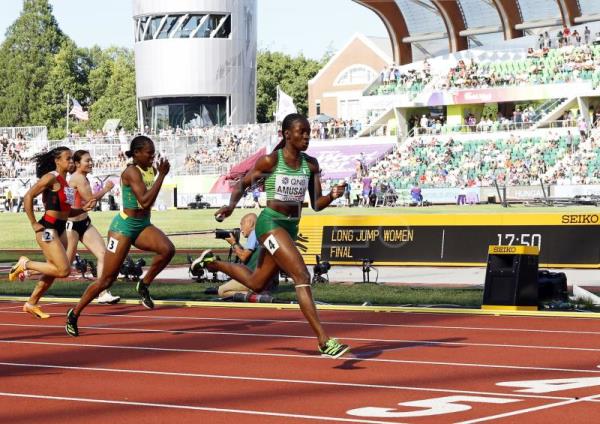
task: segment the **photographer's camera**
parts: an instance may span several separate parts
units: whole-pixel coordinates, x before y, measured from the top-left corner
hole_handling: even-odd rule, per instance
[[[240,228],[235,228],[233,229],[216,229],[215,232],[215,238],[218,239],[225,239],[230,237],[234,237],[235,241],[239,242],[241,234],[241,232]]]

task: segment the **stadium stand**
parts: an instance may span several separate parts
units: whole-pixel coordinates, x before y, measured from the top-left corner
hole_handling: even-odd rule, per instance
[[[40,140],[45,140],[47,135],[47,131],[45,127],[2,127],[0,130],[0,178],[16,178],[22,175],[33,175],[34,170],[29,158],[38,151],[36,143]]]
[[[231,167],[264,146],[272,144],[276,135],[274,124],[253,124],[255,125],[176,129],[166,129],[154,134],[148,134],[155,142],[159,155],[168,156],[173,165],[171,172],[175,175],[225,174]],[[83,136],[73,135],[67,140],[54,140],[47,142],[50,148],[59,145],[66,145],[74,149],[85,149],[90,151],[95,160],[95,173],[106,174],[119,174],[127,162],[124,153],[129,147],[128,143],[132,135],[121,131],[117,133],[105,133],[101,131],[89,131]]]
[[[402,67],[391,65],[383,71],[377,83],[370,86],[365,94],[370,95],[400,94],[405,93],[412,99],[427,88],[441,90],[457,88],[483,88],[555,83],[592,81],[594,89],[600,85],[600,45],[585,44],[579,45],[569,45],[558,48],[529,49],[525,58],[516,60],[483,62],[473,58],[466,60],[460,59],[455,63],[433,72],[426,60],[420,68],[413,65]]]
[[[432,78],[431,69],[426,59],[420,68],[410,67],[407,69],[399,67],[394,64],[387,67],[381,71],[378,84],[370,87],[368,94],[373,95],[400,94],[407,94],[412,99],[423,90],[426,85],[431,82]]]
[[[369,176],[375,180],[392,186],[396,189],[406,189],[418,183],[421,187],[435,187],[490,186],[495,181],[512,185],[534,185],[541,179],[548,184],[595,184],[600,182],[600,146],[596,133],[582,139],[579,134],[572,134],[568,128],[555,131],[551,130],[526,131],[510,134],[498,134],[491,137],[460,140],[451,136],[419,136],[409,138],[394,151],[369,169]]]

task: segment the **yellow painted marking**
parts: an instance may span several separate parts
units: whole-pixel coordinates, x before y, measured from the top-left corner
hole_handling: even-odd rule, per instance
[[[535,306],[525,306],[503,305],[482,305],[481,308],[483,310],[491,310],[514,311],[537,311],[539,307]]]

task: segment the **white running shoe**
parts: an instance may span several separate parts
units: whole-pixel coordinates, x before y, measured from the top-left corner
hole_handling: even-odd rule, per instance
[[[104,290],[99,294],[98,299],[98,303],[103,304],[115,304],[119,302],[121,297],[117,296],[113,296],[108,290]]]

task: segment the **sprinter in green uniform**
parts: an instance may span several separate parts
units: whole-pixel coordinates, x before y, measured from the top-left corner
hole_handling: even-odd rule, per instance
[[[254,272],[244,265],[221,261],[210,251],[206,251],[190,265],[193,271],[203,268],[213,271],[221,271],[256,292],[260,292],[280,269],[293,279],[300,308],[318,338],[318,348],[322,355],[334,358],[339,357],[349,350],[348,346],[328,337],[320,322],[312,296],[310,284],[310,274],[295,244],[303,201],[308,190],[312,208],[316,211],[322,210],[334,200],[342,196],[345,189],[345,184],[334,186],[328,195],[323,196],[321,191],[320,170],[317,160],[304,153],[308,148],[310,136],[310,125],[306,118],[298,114],[290,114],[282,121],[282,130],[283,138],[273,152],[260,158],[252,169],[241,180],[232,193],[229,205],[221,208],[215,214],[217,221],[229,217],[246,190],[263,178],[267,197],[267,206],[258,217],[255,229],[257,238],[263,247]]]
[[[66,332],[72,336],[78,336],[77,320],[83,309],[102,291],[109,288],[118,276],[120,268],[133,244],[138,249],[157,253],[144,277],[137,283],[136,289],[144,306],[149,309],[155,308],[148,287],[159,272],[163,270],[176,252],[174,246],[162,231],[150,223],[150,212],[170,167],[169,162],[165,159],[159,160],[157,168],[153,167],[155,152],[154,144],[150,138],[141,135],[133,138],[126,155],[133,159],[133,163],[127,166],[121,175],[121,188],[123,203],[123,209],[113,220],[109,228],[107,246],[103,272],[96,281],[87,288],[77,306],[69,311],[67,315]]]

